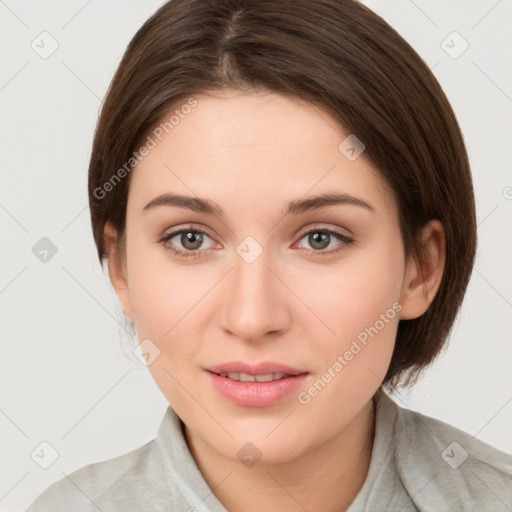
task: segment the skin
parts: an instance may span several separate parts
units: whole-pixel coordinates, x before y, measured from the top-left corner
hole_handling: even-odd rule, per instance
[[[131,176],[124,251],[116,247],[117,232],[107,223],[105,234],[110,276],[126,315],[134,319],[139,340],[150,339],[162,352],[149,368],[159,388],[185,424],[186,439],[194,459],[214,493],[229,510],[345,511],[360,490],[369,469],[374,433],[373,399],[390,363],[399,319],[417,318],[425,311],[438,289],[444,267],[444,233],[438,221],[429,222],[422,233],[428,256],[421,265],[405,255],[393,194],[363,154],[351,162],[337,148],[348,134],[325,112],[305,102],[270,93],[224,91],[197,97],[198,105],[139,163]],[[280,362],[309,372],[300,391],[307,390],[350,346],[359,333],[376,322],[394,304],[401,304],[401,311],[306,405],[299,403],[295,392],[270,407],[249,407],[232,404],[213,388],[203,367],[235,360]],[[348,193],[369,203],[373,210],[350,204],[331,205],[317,210],[283,216],[282,212],[289,201],[329,192]],[[168,205],[143,210],[152,199],[169,192],[213,200],[225,210],[224,218]],[[178,235],[164,243],[159,240],[174,230],[201,226],[207,230],[197,258],[179,259],[168,247],[187,252]],[[264,250],[254,262],[248,264],[235,250],[247,236],[253,237]],[[332,237],[320,249],[306,233],[331,229],[354,239],[352,245]],[[261,459],[252,467],[245,466],[236,454],[250,440],[261,453]]]

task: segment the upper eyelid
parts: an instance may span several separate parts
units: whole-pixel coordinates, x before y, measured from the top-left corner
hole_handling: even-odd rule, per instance
[[[296,236],[302,235],[301,237],[308,233],[312,231],[324,231],[331,232],[343,235],[347,237],[354,237],[353,233],[349,230],[340,226],[334,227],[325,226],[321,223],[317,223],[306,228],[302,229],[298,232]],[[346,234],[340,232],[340,230],[346,232]]]
[[[340,229],[347,232],[352,236],[351,230],[340,226],[336,227],[332,227],[326,226],[321,223],[317,223],[302,229],[296,232],[295,236],[298,236],[300,234],[306,234],[313,230],[324,231],[332,231],[336,232]],[[175,235],[181,232],[186,231],[196,231],[204,233],[213,238],[209,233],[209,229],[204,227],[196,226],[191,224],[181,227],[173,228],[167,233],[165,232],[161,237],[166,237],[171,235]]]
[[[167,239],[172,238],[177,235],[184,232],[199,232],[208,236],[213,240],[215,239],[211,236],[206,228],[201,228],[194,226],[186,226],[179,228],[173,229],[168,232],[166,231],[161,237],[161,239]]]

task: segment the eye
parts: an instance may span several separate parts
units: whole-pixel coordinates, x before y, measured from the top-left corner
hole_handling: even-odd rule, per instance
[[[199,228],[185,228],[166,234],[160,241],[166,248],[179,257],[195,257],[200,255],[199,253],[204,252],[201,249],[205,250],[214,246],[215,242],[207,235],[205,231]],[[205,239],[209,239],[212,243],[209,247],[204,247]]]
[[[193,258],[203,256],[207,249],[212,248],[219,245],[206,233],[205,229],[194,227],[178,229],[165,235],[158,241],[164,245],[166,249],[179,258]],[[315,253],[327,256],[342,250],[346,247],[355,243],[355,239],[343,233],[334,230],[317,228],[304,233],[299,240],[299,242],[305,239],[310,248],[309,250]],[[204,247],[206,239],[210,240],[209,246]]]
[[[355,242],[354,238],[337,231],[325,229],[313,229],[303,234],[300,240],[305,239],[313,252],[331,254],[343,249],[345,246],[354,244]]]

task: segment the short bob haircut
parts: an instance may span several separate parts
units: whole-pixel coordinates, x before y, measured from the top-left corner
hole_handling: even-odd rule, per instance
[[[405,40],[377,14],[355,0],[171,0],[163,5],[141,27],[130,42],[108,90],[96,128],[89,168],[89,200],[93,234],[101,263],[105,255],[103,233],[106,222],[111,222],[123,243],[131,171],[138,161],[133,157],[151,129],[181,104],[186,104],[193,96],[223,90],[276,93],[305,100],[331,114],[346,132],[354,134],[367,146],[362,156],[375,166],[394,193],[406,255],[419,261],[422,257],[421,228],[431,219],[438,219],[444,227],[446,238],[446,262],[444,274],[438,293],[425,313],[417,319],[400,321],[393,356],[382,385],[411,385],[440,352],[444,345],[463,299],[472,270],[476,248],[476,220],[472,179],[463,137],[453,111],[440,85],[426,64]]]

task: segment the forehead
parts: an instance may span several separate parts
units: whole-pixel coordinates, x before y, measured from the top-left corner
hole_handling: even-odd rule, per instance
[[[133,173],[130,188],[130,199],[140,209],[157,196],[169,192],[207,197],[217,202],[252,208],[272,204],[277,208],[294,199],[324,193],[335,192],[361,196],[374,204],[376,210],[393,208],[390,191],[377,170],[362,155],[354,160],[349,160],[343,150],[350,135],[326,112],[308,102],[271,93],[245,93],[224,91],[209,95],[194,96],[197,102],[194,107],[181,110],[179,105],[163,117],[161,123],[150,132],[152,150],[138,163]]]

